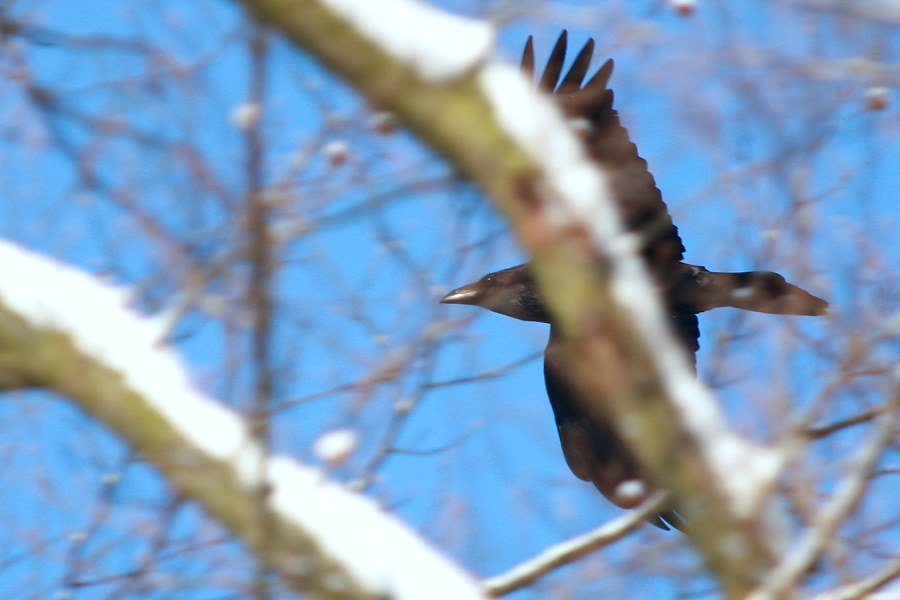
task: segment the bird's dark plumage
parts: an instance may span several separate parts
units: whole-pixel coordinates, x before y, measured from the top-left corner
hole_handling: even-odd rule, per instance
[[[595,42],[589,39],[563,76],[568,34],[564,31],[553,49],[537,87],[552,95],[582,138],[590,157],[605,169],[624,227],[639,237],[643,257],[660,292],[669,315],[672,329],[692,359],[699,348],[698,312],[725,306],[775,314],[818,315],[825,313],[827,303],[771,272],[719,273],[682,262],[684,247],[653,179],[613,107],[613,92],[606,87],[614,65],[610,59],[585,83]],[[477,281],[450,292],[441,302],[480,306],[516,319],[551,323],[551,332],[544,363],[545,382],[566,460],[575,476],[592,482],[603,495],[622,508],[633,508],[647,497],[651,491],[642,480],[639,466],[611,424],[589,410],[565,379],[559,341],[550,312],[545,308],[527,263],[486,275]],[[668,530],[667,524],[683,530],[686,524],[674,510],[665,510],[648,520],[655,525]],[[534,77],[533,40],[529,36],[522,59],[522,70]]]
[[[565,75],[561,78],[567,47],[567,35],[564,30],[554,47],[539,83],[539,88],[554,95],[556,101],[582,138],[590,157],[604,167],[623,222],[629,231],[639,234],[642,242],[642,253],[654,277],[666,277],[672,265],[683,258],[684,247],[646,162],[639,154],[626,129],[621,125],[617,111],[613,107],[614,93],[607,86],[614,64],[612,60],[607,60],[591,78],[584,82],[592,56],[594,45],[593,40],[588,40]],[[533,38],[529,37],[522,59],[522,70],[531,77],[534,72]]]

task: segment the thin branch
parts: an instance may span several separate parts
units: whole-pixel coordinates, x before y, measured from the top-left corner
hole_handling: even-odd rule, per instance
[[[811,600],[856,600],[862,598],[875,591],[886,584],[900,577],[900,558],[897,558],[888,563],[881,569],[869,577],[855,583],[844,585],[825,593],[816,596]]]
[[[265,150],[263,135],[263,108],[267,91],[268,63],[268,46],[267,33],[259,25],[253,25],[249,37],[250,80],[246,107],[251,115],[243,124],[246,161],[245,172],[246,231],[248,242],[247,252],[250,271],[247,287],[247,299],[253,322],[251,334],[253,377],[253,399],[250,411],[253,435],[264,450],[268,449],[270,440],[269,411],[275,390],[275,376],[272,357],[274,306],[272,283],[274,246],[269,226],[270,208],[263,192],[263,173]],[[252,593],[255,600],[269,600],[271,594],[268,582],[269,562],[265,556],[260,556],[252,585]],[[276,534],[273,521],[269,518],[266,507],[269,491],[262,483],[257,490],[257,516],[263,529],[263,538],[272,538]],[[265,473],[266,466],[262,462],[259,466],[260,473]]]
[[[622,515],[590,532],[552,546],[538,555],[500,575],[492,577],[484,581],[485,590],[492,596],[499,597],[532,584],[540,578],[558,567],[571,563],[599,549],[607,546],[646,523],[646,519],[657,512],[666,501],[668,493],[658,491],[633,511]]]
[[[883,413],[890,408],[890,404],[881,404],[861,413],[828,425],[812,426],[806,429],[804,434],[811,439],[820,439],[828,436],[836,432],[853,426],[871,421]]]
[[[478,383],[495,379],[501,378],[522,366],[539,359],[543,352],[533,352],[519,359],[501,366],[485,370],[481,372],[471,376],[426,383],[422,389],[429,390],[455,386],[472,383]]]
[[[833,538],[835,531],[856,506],[866,490],[876,464],[884,449],[894,436],[900,410],[900,384],[880,419],[875,432],[867,443],[847,465],[848,473],[836,488],[829,502],[819,511],[803,537],[786,554],[784,559],[771,573],[766,582],[749,596],[748,600],[766,600],[779,597],[797,583],[812,566],[823,549]]]

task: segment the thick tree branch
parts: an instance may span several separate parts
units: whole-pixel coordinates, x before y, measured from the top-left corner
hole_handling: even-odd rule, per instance
[[[578,359],[572,376],[618,424],[623,436],[657,483],[672,490],[679,508],[690,519],[694,539],[730,597],[742,597],[760,584],[776,554],[759,513],[781,462],[774,453],[751,445],[726,428],[714,399],[695,380],[668,329],[656,295],[634,250],[635,241],[621,229],[603,174],[590,162],[550,101],[536,95],[512,68],[486,61],[485,40],[492,38],[486,25],[447,16],[411,0],[241,0],[257,16],[309,50],[380,106],[395,113],[403,122],[465,174],[479,182],[507,216],[526,250],[532,255],[539,284],[567,338],[569,352]]]
[[[142,318],[125,307],[126,295],[70,268],[0,241],[0,370],[20,383],[52,390],[70,399],[119,434],[132,447],[154,464],[179,491],[201,503],[205,510],[231,530],[293,588],[323,599],[483,598],[479,585],[398,521],[367,499],[330,482],[320,471],[264,452],[242,419],[194,389],[173,353],[159,340],[165,330],[163,320]],[[259,489],[266,489],[265,502],[260,504]]]

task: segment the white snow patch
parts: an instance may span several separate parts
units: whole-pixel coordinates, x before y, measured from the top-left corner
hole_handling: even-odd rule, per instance
[[[886,96],[889,94],[889,88],[885,86],[874,86],[869,88],[866,92],[867,97],[872,98],[878,98]]]
[[[481,83],[500,123],[506,130],[544,169],[544,173],[551,188],[564,202],[552,203],[546,208],[552,212],[547,215],[558,224],[577,222],[588,224],[606,239],[612,239],[618,232],[612,202],[598,202],[607,186],[605,177],[586,156],[576,135],[568,128],[562,115],[551,99],[535,90],[532,84],[515,68],[505,64],[489,64],[481,72]]]
[[[323,4],[329,7],[369,39],[399,60],[412,66],[424,79],[436,82],[443,82],[459,76],[474,67],[488,55],[494,45],[495,29],[487,22],[444,12],[418,0],[322,0]]]
[[[866,92],[867,107],[871,110],[884,110],[889,105],[889,88],[882,86],[875,86],[868,89]]]
[[[589,134],[592,129],[592,125],[588,119],[581,117],[577,118],[571,118],[567,120],[569,127],[574,131],[579,134]]]
[[[339,154],[346,154],[349,150],[349,143],[345,140],[333,140],[323,144],[322,150],[325,155],[330,157]]]
[[[104,474],[101,478],[101,483],[104,485],[115,485],[121,482],[121,473],[115,472],[109,472]]]
[[[399,415],[408,414],[415,406],[415,400],[408,397],[404,397],[395,402],[393,406],[393,410]]]
[[[479,585],[472,578],[429,547],[418,535],[367,498],[350,493],[340,486],[327,480],[312,469],[301,468],[294,462],[283,457],[274,457],[269,463],[270,479],[280,483],[273,491],[271,502],[273,508],[303,524],[304,528],[313,533],[326,553],[339,557],[365,587],[378,593],[404,599],[425,598],[444,600],[483,598]]]
[[[350,148],[349,143],[345,140],[333,140],[326,143],[322,147],[322,152],[331,165],[332,166],[337,166],[345,163],[348,159],[350,152]]]
[[[696,0],[670,0],[672,7],[680,14],[684,16],[691,15],[696,8]]]
[[[624,505],[638,504],[647,494],[647,489],[645,485],[641,480],[635,479],[629,479],[619,484],[616,488],[614,494],[617,503]]]
[[[328,431],[318,438],[313,445],[313,449],[316,455],[327,464],[332,465],[341,464],[350,456],[357,446],[359,441],[358,436],[354,430],[346,428]]]
[[[68,540],[74,543],[82,543],[88,539],[88,533],[84,531],[79,530],[71,532],[66,536]]]
[[[21,315],[36,327],[64,332],[80,350],[120,373],[126,384],[149,401],[172,422],[182,435],[191,440],[201,449],[218,458],[232,460],[240,459],[242,464],[259,472],[259,450],[248,443],[250,438],[242,421],[233,413],[223,408],[196,389],[189,380],[176,355],[161,341],[167,327],[162,319],[141,316],[128,307],[128,295],[124,290],[102,282],[77,269],[55,262],[0,239],[0,262],[4,267],[0,272],[0,302]]]
[[[399,125],[398,122],[397,117],[392,113],[384,111],[379,111],[372,114],[368,120],[368,126],[382,134],[389,134],[396,130]]]
[[[608,242],[616,254],[629,255],[635,255],[641,248],[642,243],[640,237],[633,233],[622,231]]]
[[[232,109],[229,114],[229,122],[237,129],[243,131],[249,130],[257,124],[261,115],[261,108],[259,103],[255,102],[248,102],[237,106]]]
[[[900,585],[893,585],[891,588],[868,594],[864,597],[868,600],[900,600]]]

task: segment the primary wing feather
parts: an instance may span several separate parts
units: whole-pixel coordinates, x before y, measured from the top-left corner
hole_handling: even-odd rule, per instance
[[[668,285],[667,277],[673,268],[683,257],[684,247],[646,162],[639,154],[626,129],[621,125],[617,111],[613,107],[614,93],[607,87],[614,63],[608,60],[585,84],[595,42],[590,38],[578,54],[566,75],[560,79],[564,66],[567,47],[567,34],[564,30],[555,44],[538,85],[540,89],[553,94],[568,118],[581,124],[579,130],[584,137],[589,156],[602,165],[609,177],[614,199],[618,206],[625,229],[639,235],[642,243],[642,253],[658,282],[664,287]],[[530,38],[522,59],[522,69],[527,73],[534,73],[534,56],[533,43]]]

